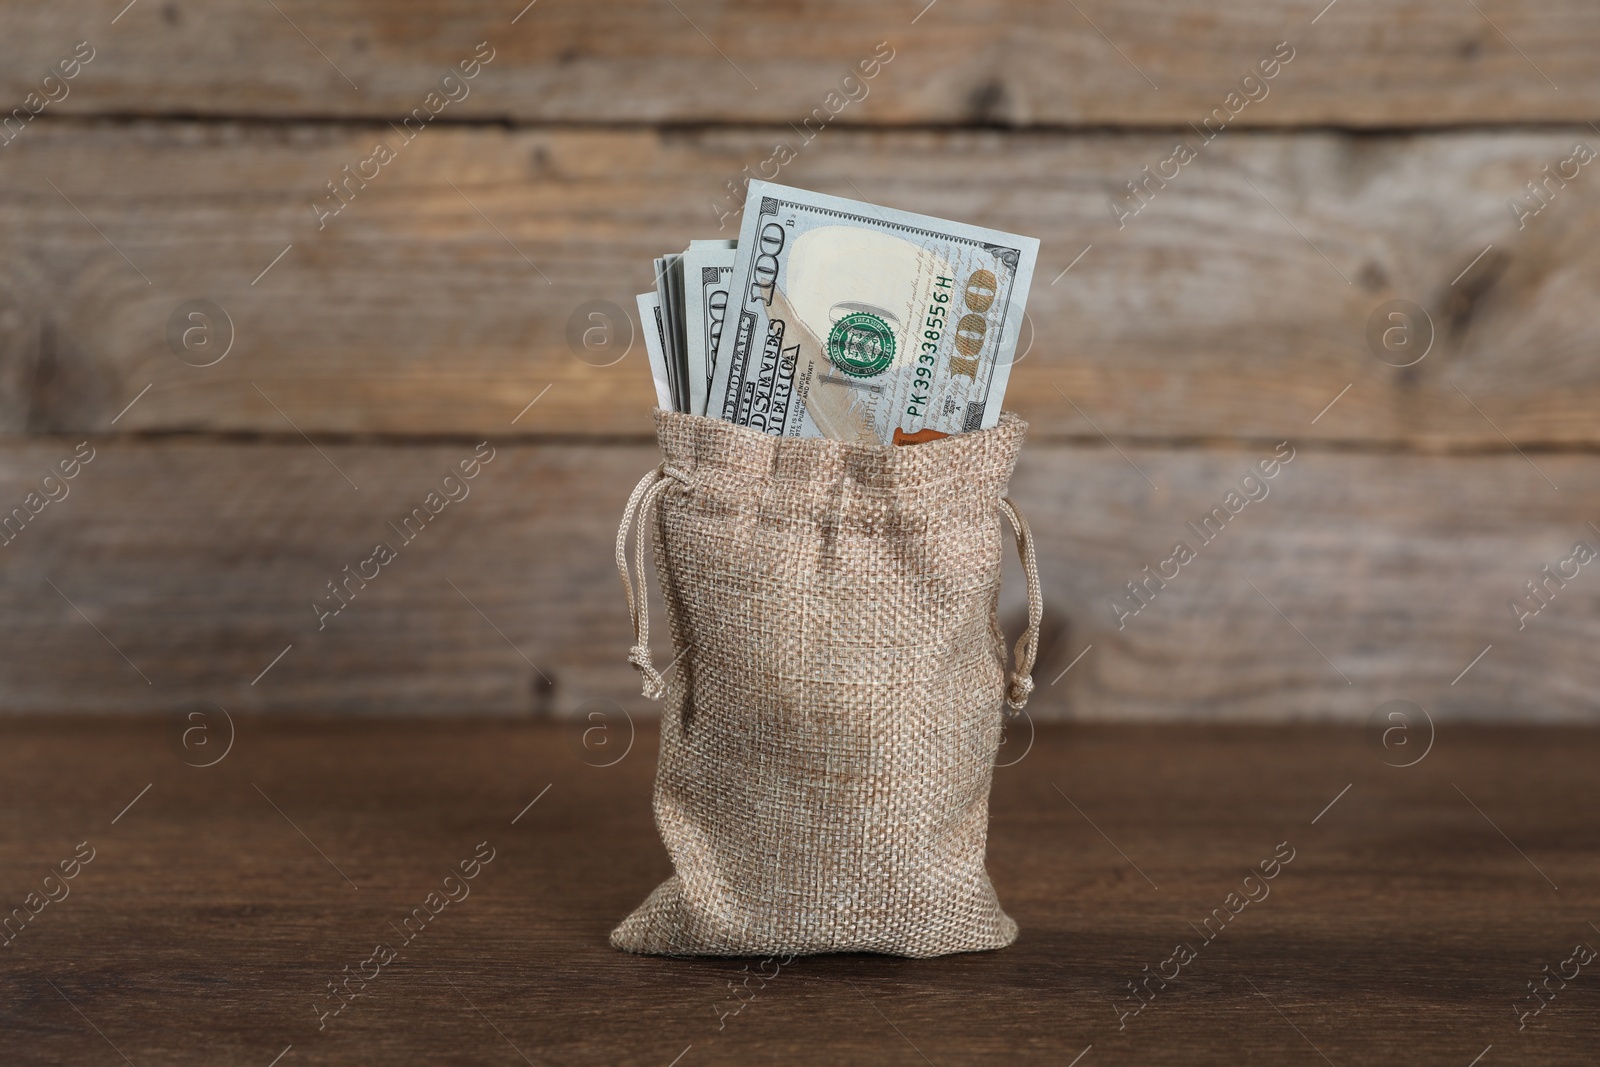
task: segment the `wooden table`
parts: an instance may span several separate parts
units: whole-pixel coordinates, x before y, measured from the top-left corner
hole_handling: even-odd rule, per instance
[[[642,720],[630,751],[628,723],[238,720],[231,749],[216,764],[229,729],[213,720],[25,719],[0,726],[0,888],[6,908],[41,906],[0,951],[0,1062],[7,1064],[642,1064],[1156,1064],[1593,1064],[1600,1055],[1600,961],[1535,1003],[1527,984],[1565,968],[1577,942],[1600,947],[1600,732],[1448,726],[1414,767],[1426,737],[1384,750],[1348,728],[1056,726],[1010,742],[994,788],[989,868],[1022,936],[1007,951],[926,961],[860,956],[801,958],[735,1000],[755,961],[639,959],[610,949],[606,933],[670,870],[648,813],[655,728]],[[493,854],[388,966],[364,965],[379,942],[401,944],[401,921],[444,887],[451,868]],[[1198,929],[1259,862],[1293,849],[1264,899],[1243,906],[1209,942]],[[1196,953],[1165,988],[1155,979],[1138,1014],[1127,984],[1163,968],[1180,942]],[[379,973],[334,1016],[327,985],[363,969]],[[70,881],[44,880],[52,867],[92,853]]]

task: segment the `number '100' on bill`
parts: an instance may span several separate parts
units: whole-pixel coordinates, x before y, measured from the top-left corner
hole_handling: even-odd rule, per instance
[[[776,435],[831,438],[866,443],[909,444],[996,425],[1019,334],[1038,249],[1035,239],[754,180],[750,184],[705,414]]]

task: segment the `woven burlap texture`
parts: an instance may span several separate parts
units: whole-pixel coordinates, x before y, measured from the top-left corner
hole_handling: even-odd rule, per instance
[[[646,695],[665,695],[653,812],[676,872],[611,933],[614,947],[644,954],[743,956],[863,951],[914,957],[1000,948],[1016,939],[1017,924],[1002,910],[985,867],[989,792],[1005,697],[1017,708],[1027,699],[1041,609],[1027,526],[1004,497],[1027,425],[1008,413],[996,427],[914,446],[882,447],[818,439],[780,439],[710,418],[657,411],[662,464],[634,490],[619,534],[618,558],[638,639],[629,659],[643,672]],[[1015,524],[1029,584],[1030,616],[1008,692],[1004,640],[996,614],[1001,578],[1002,512]],[[651,663],[642,558],[646,537],[652,543],[676,658],[662,676]],[[625,540],[638,514],[638,592],[628,580]]]

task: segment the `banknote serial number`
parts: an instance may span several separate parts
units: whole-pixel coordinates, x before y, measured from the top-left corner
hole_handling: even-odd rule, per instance
[[[946,316],[951,298],[954,278],[939,276],[936,281],[935,288],[924,325],[923,340],[917,362],[910,401],[906,410],[908,417],[919,418],[925,415],[933,386],[940,342],[947,324]]]
[[[975,383],[979,370],[979,354],[985,345],[989,325],[985,314],[993,307],[998,291],[998,279],[992,271],[980,268],[969,276],[960,297],[966,311],[955,324],[955,353],[950,356],[948,367],[950,376],[966,376]],[[906,415],[913,418],[924,417],[931,397],[940,345],[949,324],[947,313],[953,298],[954,279],[939,275],[924,326],[923,337]]]

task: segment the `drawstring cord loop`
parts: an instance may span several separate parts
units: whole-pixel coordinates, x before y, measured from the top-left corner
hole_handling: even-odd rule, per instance
[[[688,475],[680,469],[663,462],[643,477],[631,493],[624,510],[616,541],[616,561],[624,590],[634,634],[634,643],[628,654],[628,662],[640,671],[642,678],[642,695],[649,699],[660,699],[665,691],[665,683],[661,674],[654,668],[649,645],[648,591],[646,581],[646,544],[650,537],[660,495],[675,481],[685,485],[689,483]],[[635,534],[634,572],[637,576],[637,594],[629,569],[627,542],[631,532]]]
[[[1017,710],[1024,708],[1034,687],[1031,673],[1036,659],[1042,614],[1042,597],[1034,544],[1030,529],[1021,512],[1010,498],[1002,498],[1001,509],[1011,524],[1017,543],[1018,552],[1026,578],[1028,607],[1028,626],[1014,648],[1014,666],[1008,675],[1005,698],[1008,706]]]

